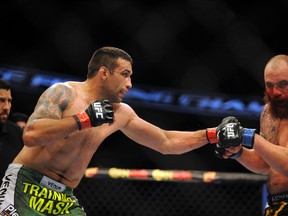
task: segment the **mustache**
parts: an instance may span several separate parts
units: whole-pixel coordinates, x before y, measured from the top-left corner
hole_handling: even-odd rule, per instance
[[[277,119],[288,119],[288,98],[284,99],[274,98],[272,99],[269,94],[265,91],[263,101],[264,99],[265,104],[269,103],[269,108],[271,112],[271,115]]]
[[[272,99],[268,93],[267,92],[266,90],[264,93],[264,101],[266,104],[269,103],[279,106],[287,107],[288,109],[288,98],[284,99],[279,99],[279,97],[276,97]]]
[[[9,112],[4,110],[4,111],[1,112],[0,115],[8,115],[9,113]]]

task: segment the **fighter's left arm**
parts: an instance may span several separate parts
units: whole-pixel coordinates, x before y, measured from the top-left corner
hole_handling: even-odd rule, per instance
[[[155,150],[163,154],[181,154],[203,146],[208,143],[206,135],[206,129],[194,131],[165,130],[139,117],[130,106],[125,107],[125,116],[129,116],[129,118],[126,125],[120,129],[123,133],[134,141],[145,146]]]

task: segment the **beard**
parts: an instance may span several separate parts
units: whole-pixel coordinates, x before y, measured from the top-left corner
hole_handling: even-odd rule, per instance
[[[9,114],[10,113],[5,110],[1,112],[0,115],[0,120],[1,122],[5,122],[8,118]]]
[[[284,119],[288,119],[288,98],[282,99],[272,99],[269,94],[268,94],[266,90],[264,93],[264,101],[267,105],[268,102],[270,104],[269,108],[271,112],[271,114],[274,118],[282,120]]]

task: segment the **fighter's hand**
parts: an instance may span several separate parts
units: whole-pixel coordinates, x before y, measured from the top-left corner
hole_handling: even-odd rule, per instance
[[[85,111],[80,113],[73,116],[75,119],[78,125],[79,130],[87,128],[99,126],[105,123],[113,123],[114,118],[114,114],[113,107],[108,100],[96,100],[88,106],[88,107]]]
[[[240,145],[242,140],[242,133],[241,126],[239,122],[233,123],[235,122],[232,122],[224,124],[221,123],[217,128],[217,136],[219,140],[219,144],[222,148],[226,149],[230,147],[235,147]]]
[[[217,132],[223,128],[227,124],[232,122],[236,123],[239,122],[237,118],[233,116],[229,116],[225,118],[224,118],[221,123],[216,129],[216,127],[214,128],[207,128],[206,131],[206,135],[207,139],[209,142],[210,143],[215,143],[219,142],[219,140],[217,136]]]
[[[214,152],[215,156],[221,159],[236,159],[240,157],[243,151],[243,147],[241,145],[236,147],[231,147],[227,149],[224,148],[219,145],[219,143],[218,142],[215,146]]]
[[[232,147],[236,147],[240,145],[241,144],[244,146],[249,147],[253,147],[254,141],[255,129],[251,129],[245,128],[242,127],[239,122],[233,123],[235,122],[231,122],[224,125],[224,126],[220,124],[217,128],[217,136],[219,140],[219,144],[221,147],[226,149]]]

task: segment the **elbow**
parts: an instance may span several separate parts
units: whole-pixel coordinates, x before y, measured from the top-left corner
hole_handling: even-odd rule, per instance
[[[22,137],[23,141],[25,146],[30,147],[36,146],[37,144],[37,138],[34,136],[36,135],[30,132],[25,132]]]
[[[23,142],[25,146],[30,147],[36,146],[39,145],[39,134],[40,136],[39,131],[38,133],[36,129],[35,131],[35,123],[31,122],[33,123],[28,125],[27,126],[24,131],[22,137]]]
[[[264,175],[268,175],[269,173],[270,167],[269,169],[259,170],[260,171],[255,171],[256,174]]]
[[[166,147],[168,146],[157,146],[157,148],[153,148],[153,149],[163,155],[168,155],[172,153],[168,150],[170,149]]]
[[[165,145],[163,146],[159,149],[158,150],[161,154],[166,155],[179,155],[183,153],[184,152],[180,152],[178,151],[174,148],[172,147],[174,146]]]
[[[168,151],[164,150],[163,151],[162,149],[158,151],[163,155],[168,155],[172,154]]]

